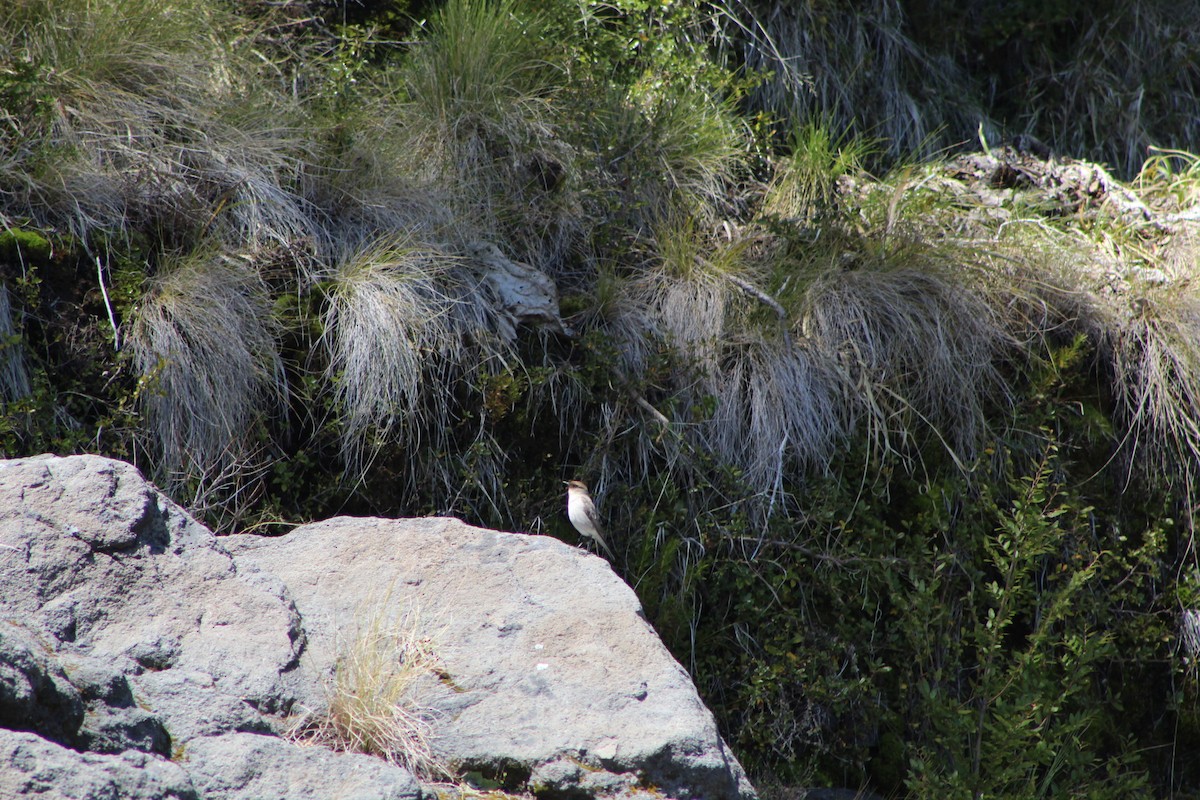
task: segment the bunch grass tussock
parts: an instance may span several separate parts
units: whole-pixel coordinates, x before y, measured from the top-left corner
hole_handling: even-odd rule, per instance
[[[1156,291],[1138,300],[1135,313],[1120,325],[1106,330],[1105,337],[1112,360],[1112,384],[1120,405],[1120,418],[1125,428],[1124,445],[1130,459],[1156,478],[1178,486],[1182,490],[1189,488],[1200,464],[1200,298],[1190,287],[1182,291]],[[1186,475],[1177,474],[1181,467]]]
[[[505,450],[491,435],[483,415],[474,429],[463,429],[457,422],[477,414],[493,379],[519,368],[511,320],[485,286],[470,257],[453,253],[449,245],[436,245],[399,232],[372,240],[340,261],[321,282],[325,299],[321,321],[321,347],[328,355],[324,377],[333,394],[335,422],[343,465],[352,480],[364,479],[380,454],[387,451],[402,474],[393,489],[401,498],[434,497],[444,502],[482,503],[489,513],[504,507]]]
[[[798,475],[823,470],[838,443],[844,441],[854,421],[847,409],[844,387],[835,366],[823,353],[807,344],[793,346],[776,338],[757,337],[731,341],[726,345],[720,368],[705,385],[716,401],[715,411],[699,428],[699,438],[705,448],[726,463],[735,466],[758,494],[752,506],[766,516],[788,508],[786,495]]]
[[[334,130],[322,131],[331,139],[323,149],[321,161],[307,166],[300,178],[302,197],[320,213],[321,233],[331,260],[368,245],[384,231],[403,231],[427,241],[442,241],[452,237],[453,230],[467,221],[455,217],[453,206],[453,190],[440,182],[436,163],[402,134],[407,119],[405,107],[393,90],[377,87],[358,99],[358,105],[345,113],[342,124]]]
[[[360,609],[349,634],[339,646],[339,654],[328,689],[325,707],[305,712],[293,720],[290,736],[296,742],[373,755],[404,768],[423,781],[450,778],[450,772],[434,753],[437,714],[421,700],[421,681],[430,678],[439,667],[435,638],[424,632],[424,621],[416,611],[397,616],[382,603]]]
[[[139,398],[163,477],[171,487],[187,482],[188,476],[218,474],[254,460],[248,444],[256,438],[247,434],[263,424],[264,418],[281,407],[287,388],[270,297],[254,266],[252,256],[211,247],[164,262],[129,327],[128,346],[141,386]]]
[[[797,125],[791,134],[790,151],[774,169],[759,211],[766,218],[775,218],[802,223],[813,221],[816,216],[836,207],[839,181],[844,178],[858,176],[865,171],[867,161],[875,145],[871,141],[845,133],[838,136],[833,133],[838,127],[829,119]]]
[[[543,26],[537,14],[530,15],[514,0],[485,3],[456,0],[448,3],[433,16],[427,28],[423,46],[416,51],[403,72],[408,97],[419,109],[417,116],[428,120],[433,134],[448,134],[451,141],[474,137],[479,126],[520,135],[546,116],[545,104],[554,84],[550,79],[554,69],[545,59],[538,40]]]
[[[46,226],[66,230],[81,238],[130,231],[169,237],[168,247],[189,247],[208,234],[215,219],[228,219],[240,238],[286,241],[315,232],[306,206],[289,188],[302,163],[311,156],[298,127],[299,115],[290,100],[258,79],[259,63],[250,48],[230,43],[247,39],[245,27],[219,6],[203,0],[173,0],[167,3],[66,0],[52,3],[30,0],[0,11],[0,34],[13,43],[17,61],[27,66],[24,92],[32,98],[33,112],[22,116],[17,132],[2,141],[24,181],[16,189]]]
[[[458,246],[478,237],[506,242],[519,259],[548,270],[557,269],[576,245],[580,233],[569,196],[575,154],[556,134],[552,102],[564,75],[550,58],[545,19],[527,4],[506,0],[492,3],[452,0],[434,13],[424,31],[425,39],[393,77],[394,102],[400,105],[400,134],[410,152],[419,154],[430,177],[447,190],[446,197],[455,217],[454,230],[465,230]]]
[[[633,283],[648,321],[643,327],[679,347],[694,375],[676,377],[685,410],[712,400],[715,411],[694,428],[699,446],[740,471],[766,497],[824,459],[857,431],[865,432],[879,458],[909,460],[932,442],[964,470],[1002,429],[1013,397],[1012,375],[1026,359],[1041,360],[1050,342],[1082,335],[1096,347],[1124,423],[1123,443],[1140,470],[1161,474],[1196,460],[1196,304],[1189,286],[1195,262],[1190,225],[1177,209],[1195,207],[1193,171],[1177,159],[1170,167],[1170,182],[1129,188],[1096,166],[1062,164],[1060,179],[1046,178],[1049,194],[1032,185],[997,202],[965,199],[971,191],[990,192],[983,174],[979,185],[964,189],[962,165],[940,163],[900,170],[879,182],[855,167],[860,146],[834,147],[811,132],[802,141],[817,144],[783,165],[763,204],[770,224],[807,243],[787,245],[767,234],[767,247],[718,248],[685,225],[662,226],[653,248],[662,261]],[[828,227],[816,245],[805,238],[816,218]],[[761,321],[783,316],[783,337]]]
[[[1003,383],[997,370],[1012,339],[986,298],[971,287],[970,265],[938,263],[942,254],[903,249],[880,258],[866,257],[857,267],[827,271],[812,282],[806,294],[800,325],[802,332],[836,363],[847,384],[843,393],[852,405],[852,415],[867,425],[878,448],[903,452],[892,440],[927,426],[965,463],[988,431],[989,404],[1002,396]]]
[[[443,430],[448,424],[448,409],[441,403],[430,419],[423,419],[427,398],[441,395],[428,384],[431,361],[456,361],[463,344],[451,317],[451,300],[439,286],[454,261],[437,249],[398,234],[378,239],[342,261],[328,280],[328,299],[322,320],[323,342],[329,354],[326,378],[335,388],[343,460],[355,473],[363,470],[373,452],[390,440],[406,441],[422,429]]]

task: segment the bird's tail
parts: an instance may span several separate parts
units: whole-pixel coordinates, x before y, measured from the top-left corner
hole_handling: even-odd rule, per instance
[[[615,555],[604,539],[597,533],[596,540],[607,554],[610,561],[615,563]]]

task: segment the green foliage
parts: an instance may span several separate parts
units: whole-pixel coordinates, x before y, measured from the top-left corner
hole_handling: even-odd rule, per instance
[[[0,454],[13,455],[46,452],[105,452],[130,460],[137,460],[136,436],[141,421],[137,409],[138,384],[130,374],[126,358],[116,348],[103,293],[99,290],[96,262],[73,241],[36,228],[11,227],[0,233],[0,416]]]
[[[792,132],[789,152],[781,168],[776,171],[763,206],[764,213],[807,223],[820,212],[829,210],[836,200],[838,182],[846,177],[853,177],[863,172],[874,146],[870,141],[852,136],[847,132],[835,136],[833,121],[819,122],[809,121],[795,127]]]
[[[0,258],[6,262],[21,265],[27,265],[43,263],[49,260],[52,254],[52,246],[49,240],[42,234],[36,231],[23,228],[7,228],[0,232]],[[29,279],[28,274],[25,279]]]
[[[1031,375],[1030,400],[1014,430],[1022,432],[986,448],[972,478],[951,470],[918,478],[886,469],[867,479],[881,464],[844,457],[838,477],[811,485],[804,522],[756,527],[729,515],[702,524],[706,554],[689,569],[689,580],[673,582],[674,599],[650,606],[660,630],[693,672],[739,752],[761,778],[806,784],[869,785],[880,794],[906,790],[916,797],[1129,797],[1169,771],[1152,741],[1169,742],[1178,734],[1161,714],[1174,702],[1171,685],[1183,677],[1171,647],[1175,600],[1161,585],[1177,533],[1156,492],[1142,502],[1116,505],[1106,500],[1119,471],[1094,474],[1092,458],[1109,446],[1073,398],[1086,363],[1085,343],[1076,339]]]
[[[995,519],[996,529],[981,539],[983,554],[974,555],[957,540],[958,553],[910,596],[914,604],[900,612],[901,627],[916,626],[908,635],[910,643],[932,638],[931,649],[919,652],[918,668],[900,678],[916,689],[912,718],[924,721],[910,756],[909,788],[920,796],[1056,797],[1069,795],[1086,786],[1088,796],[1126,797],[1146,781],[1130,742],[1109,740],[1121,730],[1104,710],[1112,705],[1103,673],[1121,656],[1110,628],[1111,601],[1105,595],[1127,575],[1106,547],[1118,543],[1090,526],[1090,509],[1052,477],[1060,468],[1058,448],[1051,444],[1041,461],[1009,487],[1011,498],[999,504],[985,484],[978,502],[987,519]],[[930,625],[920,612],[946,600],[945,585],[954,570],[966,571],[970,584],[959,600],[963,608],[960,618]]]
[[[727,42],[720,23],[725,8],[719,3],[666,3],[625,0],[615,3],[555,4],[548,13],[548,35],[566,49],[560,58],[567,71],[562,99],[566,113],[565,136],[588,157],[584,198],[590,203],[589,212],[616,223],[597,232],[598,244],[603,246],[608,236],[640,235],[679,210],[703,220],[728,208],[728,188],[746,169],[748,135],[735,107],[753,82],[715,56]]]

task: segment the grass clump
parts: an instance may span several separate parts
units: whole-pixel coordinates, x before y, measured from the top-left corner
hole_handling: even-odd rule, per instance
[[[286,121],[297,119],[289,101],[278,92],[264,91],[256,56],[233,44],[245,30],[237,18],[206,0],[173,0],[167,3],[66,0],[60,3],[29,0],[0,11],[0,29],[21,69],[12,88],[34,102],[34,113],[23,115],[15,129],[6,131],[3,143],[21,181],[9,189],[26,201],[41,225],[68,230],[85,241],[94,233],[139,232],[169,239],[171,246],[191,246],[222,211],[230,211],[243,233],[289,240],[312,233],[296,200],[285,189],[287,172],[296,168],[302,144]]]
[[[329,355],[326,374],[336,393],[343,460],[353,472],[361,472],[370,464],[370,457],[395,434],[401,442],[422,430],[441,431],[449,425],[446,403],[428,421],[420,418],[430,396],[440,394],[427,388],[426,381],[435,373],[430,362],[452,360],[461,343],[451,321],[450,300],[439,286],[453,261],[432,248],[402,237],[390,237],[374,242],[342,262],[327,286],[328,301],[321,322]]]
[[[577,222],[565,216],[562,194],[573,168],[571,151],[556,135],[551,102],[561,85],[562,72],[552,58],[554,49],[545,41],[546,20],[532,5],[511,0],[492,2],[450,0],[433,15],[424,30],[425,40],[398,69],[394,77],[403,106],[403,137],[424,162],[422,169],[443,188],[454,215],[453,228],[442,232],[464,244],[476,237],[506,242],[518,258],[543,269],[556,269],[572,246]]]
[[[262,459],[254,444],[261,437],[250,435],[281,409],[288,388],[277,339],[278,333],[268,292],[247,254],[207,248],[163,263],[129,326],[127,346],[141,385],[140,399],[161,479],[174,488],[191,483],[220,484]]]
[[[828,271],[813,281],[804,300],[803,331],[837,363],[854,419],[867,428],[878,449],[902,455],[913,450],[893,440],[925,426],[959,459],[969,461],[987,432],[989,404],[1003,398],[1003,390],[998,368],[1012,339],[990,304],[970,287],[969,265],[939,266],[940,255],[902,248],[877,260],[868,254],[858,267]]]
[[[436,717],[419,699],[420,683],[439,668],[434,642],[422,632],[420,620],[416,613],[397,617],[379,605],[359,619],[341,648],[328,689],[326,706],[318,711],[311,711],[296,718],[290,736],[294,741],[376,756],[404,768],[421,780],[441,779],[451,775],[434,753],[433,744],[436,734]]]

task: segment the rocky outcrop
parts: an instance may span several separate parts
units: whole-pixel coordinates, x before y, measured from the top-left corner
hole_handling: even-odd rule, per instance
[[[0,796],[238,798],[420,798],[427,793],[408,771],[389,760],[284,738],[296,719],[319,719],[327,711],[337,669],[367,619],[403,627],[430,652],[433,666],[417,675],[407,701],[423,719],[434,757],[451,770],[545,797],[630,796],[652,792],[675,797],[744,798],[753,792],[687,677],[642,617],[636,598],[602,560],[546,537],[485,531],[451,519],[394,520],[341,518],[299,527],[283,537],[215,537],[144,480],[131,465],[95,457],[42,457],[0,463],[0,730]]]
[[[218,736],[197,738],[188,743],[186,757],[182,762],[201,798],[235,798],[239,800],[295,800],[299,798],[337,798],[341,800],[419,800],[426,795],[410,773],[381,759],[357,753],[334,752],[320,747],[297,746],[278,737],[247,733],[231,733]]]
[[[603,560],[549,538],[476,529],[450,519],[394,520],[341,518],[299,527],[280,540],[237,535],[223,541],[242,567],[281,578],[303,619],[308,644],[295,671],[287,676],[289,692],[309,705],[321,703],[319,682],[338,650],[340,638],[364,612],[362,604],[384,602],[399,611],[410,611],[431,642],[440,662],[439,681],[430,681],[421,700],[436,721],[433,750],[457,769],[496,777],[520,775],[519,783],[549,792],[610,792],[649,783],[674,794],[734,798],[750,792],[736,761],[721,742],[711,714],[702,704],[686,672],[673,659],[643,617],[637,598]]]
[[[120,798],[166,800],[200,800],[190,777],[181,766],[163,758],[132,750],[116,755],[106,755],[75,751],[32,733],[18,732],[0,728],[0,798],[36,797],[40,800],[87,800],[105,798]]]

